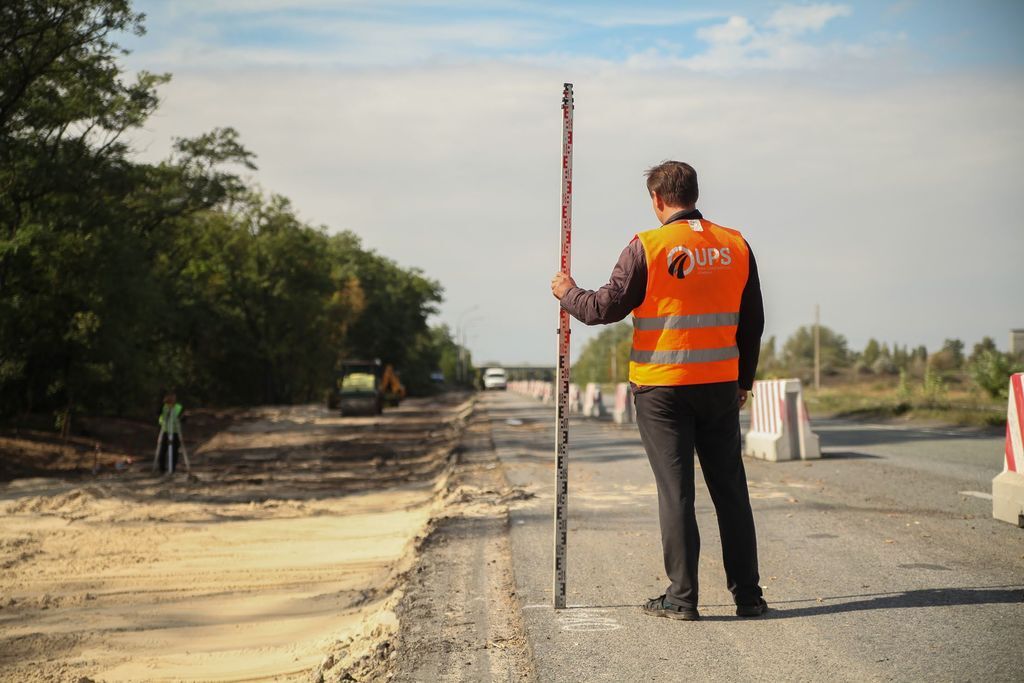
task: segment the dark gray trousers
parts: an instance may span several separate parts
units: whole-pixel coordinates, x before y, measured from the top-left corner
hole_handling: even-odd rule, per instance
[[[637,424],[656,480],[665,569],[671,583],[666,592],[666,600],[677,605],[695,608],[698,604],[698,566],[700,539],[694,509],[694,449],[717,513],[727,584],[737,604],[755,604],[762,595],[759,580],[755,530],[742,459],[736,382],[668,387],[633,387]]]

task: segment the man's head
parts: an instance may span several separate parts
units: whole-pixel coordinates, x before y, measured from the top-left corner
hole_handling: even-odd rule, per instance
[[[689,210],[694,208],[699,195],[697,176],[696,171],[687,163],[676,161],[665,161],[660,164],[650,168],[645,173],[647,186],[655,213],[662,222],[671,215],[681,210]]]
[[[174,405],[176,402],[176,394],[173,390],[166,393],[164,399],[164,403],[168,405]]]

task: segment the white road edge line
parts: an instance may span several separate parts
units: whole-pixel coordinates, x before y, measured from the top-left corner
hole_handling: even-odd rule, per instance
[[[970,438],[971,434],[966,434],[962,431],[954,431],[928,427],[916,427],[909,425],[887,425],[875,423],[862,423],[862,426],[876,429],[892,431],[909,431],[923,433],[933,435],[938,435],[955,437]]]
[[[987,500],[992,500],[993,498],[992,494],[978,491],[973,491],[965,490],[963,491],[958,491],[959,495],[976,497],[977,498]]]

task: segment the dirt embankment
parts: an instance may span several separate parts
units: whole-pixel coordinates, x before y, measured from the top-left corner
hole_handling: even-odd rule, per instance
[[[133,465],[150,461],[153,456],[159,427],[155,416],[149,421],[126,418],[81,416],[74,419],[72,432],[65,437],[45,428],[49,420],[43,415],[28,415],[0,429],[0,482],[32,477],[58,477],[89,481],[100,475],[126,474],[134,469]],[[263,409],[201,409],[187,411],[184,427],[188,446],[195,448],[219,432],[246,422],[258,420]]]
[[[258,409],[237,414],[203,443],[191,443],[192,475],[165,479],[151,475],[146,457],[118,469],[109,464],[96,475],[78,473],[70,479],[21,478],[0,487],[0,680],[293,680],[358,678],[390,670],[401,580],[415,560],[413,551],[444,503],[450,456],[459,441],[469,406],[465,394],[431,400],[412,400],[378,418],[342,418],[317,406]]]

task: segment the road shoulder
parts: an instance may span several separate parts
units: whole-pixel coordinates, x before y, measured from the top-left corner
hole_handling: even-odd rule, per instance
[[[525,494],[510,487],[493,448],[487,416],[481,409],[471,420],[444,493],[446,500],[423,545],[397,608],[399,624],[394,681],[534,681],[533,656],[525,631],[513,573],[508,524],[508,505]]]

